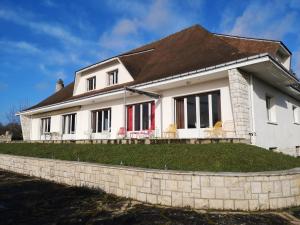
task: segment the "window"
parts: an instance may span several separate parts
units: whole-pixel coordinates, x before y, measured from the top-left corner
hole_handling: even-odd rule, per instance
[[[197,128],[200,124],[200,128],[212,127],[216,122],[221,121],[221,107],[220,91],[205,93],[198,95],[193,95],[185,97],[175,98],[175,119],[178,129],[184,129]],[[197,114],[199,116],[197,119]],[[199,118],[201,120],[198,122]]]
[[[63,134],[73,134],[75,133],[76,121],[76,114],[67,114],[69,115],[64,115],[63,118]]]
[[[118,83],[118,70],[113,70],[115,71],[108,72],[108,83],[109,85],[113,85]]]
[[[188,128],[196,128],[196,97],[194,96],[190,96],[188,97],[187,98],[187,122]]]
[[[131,131],[150,130],[154,130],[155,128],[155,103],[153,102],[145,102],[147,103],[143,103],[131,105],[127,106],[127,131]]]
[[[49,117],[47,118],[42,118],[41,121],[41,132],[42,134],[49,133],[50,133],[51,129],[51,118]]]
[[[149,104],[147,103],[143,103],[142,106],[142,129],[144,130],[148,130],[149,128]]]
[[[140,130],[140,119],[141,121],[140,116],[140,104],[136,104],[135,106],[134,104],[134,125],[135,123],[134,130],[136,131]]]
[[[300,123],[300,118],[298,117],[300,117],[299,113],[300,115],[299,110],[299,108],[295,106],[292,106],[293,113],[294,123],[300,124],[298,123]]]
[[[269,96],[266,96],[266,104],[267,116],[267,120],[270,122],[276,122],[275,107],[274,102],[274,98]]]
[[[200,128],[208,128],[210,123],[209,122],[209,105],[208,94],[203,94],[199,96],[200,100]]]
[[[184,117],[185,119],[184,114],[184,98],[180,98],[176,99],[176,124],[178,129],[183,129],[185,126]]]
[[[100,133],[104,131],[109,131],[110,133],[111,127],[111,109],[102,109],[100,110],[92,111],[91,124],[92,132],[95,133]]]
[[[92,78],[88,78],[87,81],[87,91],[90,91],[96,89],[96,77],[90,77]]]
[[[217,123],[219,121],[221,121],[221,107],[220,96],[220,92],[215,92],[211,94],[212,98],[212,115],[213,125]]]

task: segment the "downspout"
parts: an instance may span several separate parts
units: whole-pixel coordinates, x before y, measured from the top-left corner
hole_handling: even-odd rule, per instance
[[[253,76],[254,75],[250,74],[250,97],[251,113],[251,128],[252,130],[249,135],[250,135],[250,141],[252,145],[255,145],[256,143],[256,132],[255,119],[254,102],[254,97],[253,80]]]

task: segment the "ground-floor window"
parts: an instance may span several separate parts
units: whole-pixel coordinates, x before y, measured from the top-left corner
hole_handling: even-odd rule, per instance
[[[49,118],[42,118],[41,121],[41,132],[42,134],[49,133],[50,133],[51,129],[51,117],[47,117]]]
[[[127,131],[131,131],[150,130],[154,130],[155,128],[155,104],[153,100],[152,102],[148,102],[131,105],[127,105]]]
[[[221,121],[221,106],[220,91],[214,91],[216,92],[202,93],[200,94],[181,97],[175,99],[175,118],[176,124],[178,129],[201,128],[212,127],[216,122]]]
[[[76,125],[76,114],[66,114],[68,115],[63,115],[63,126],[62,124],[63,130],[63,134],[73,134],[75,133]]]
[[[109,108],[110,109],[106,109],[96,110],[91,112],[91,124],[92,132],[95,133],[100,133],[104,131],[110,131],[111,129],[111,109]]]

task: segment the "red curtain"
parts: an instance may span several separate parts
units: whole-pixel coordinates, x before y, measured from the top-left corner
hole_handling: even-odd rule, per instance
[[[151,130],[154,130],[155,128],[155,102],[151,102]]]
[[[127,131],[132,131],[133,120],[133,116],[132,114],[133,110],[133,106],[127,106]]]

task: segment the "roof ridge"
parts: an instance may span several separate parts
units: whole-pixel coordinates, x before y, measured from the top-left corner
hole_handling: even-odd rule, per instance
[[[142,48],[149,46],[149,47],[164,40],[171,38],[174,36],[192,29],[197,28],[205,30],[207,32],[212,33],[200,25],[198,24],[194,24],[194,25],[187,27],[181,30],[176,32],[163,37],[159,39],[146,44],[138,47],[122,54],[118,55],[119,56],[125,55],[127,54],[131,54],[135,52],[139,49]],[[153,48],[154,49],[156,48],[154,47],[150,48],[148,50]],[[145,51],[144,49],[143,51]]]
[[[259,41],[272,42],[276,42],[281,43],[281,41],[272,39],[260,38],[249,37],[234,35],[227,34],[215,33],[211,33],[214,35],[218,36],[222,36],[226,37],[231,38],[246,39],[252,41]]]

